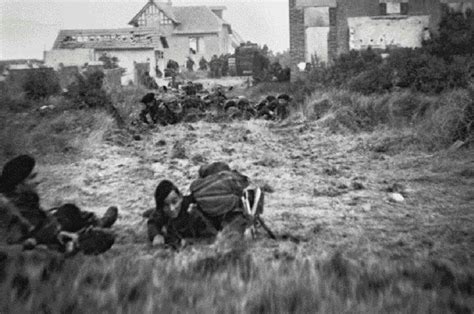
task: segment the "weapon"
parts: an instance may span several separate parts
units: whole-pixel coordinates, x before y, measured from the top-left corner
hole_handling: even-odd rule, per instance
[[[276,240],[276,236],[275,235],[270,229],[264,222],[262,218],[263,217],[257,216],[257,220],[262,227],[268,234],[270,238]]]

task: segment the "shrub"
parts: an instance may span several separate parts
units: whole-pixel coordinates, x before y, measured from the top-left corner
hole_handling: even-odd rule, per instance
[[[104,73],[100,71],[88,71],[83,74],[79,74],[76,81],[69,86],[67,96],[75,102],[78,106],[85,105],[90,108],[99,107],[106,108],[110,103],[110,99],[107,94],[102,88],[103,81],[104,77]]]
[[[31,72],[25,82],[23,88],[28,98],[37,100],[38,99],[45,98],[52,95],[58,94],[61,90],[56,72],[50,71],[36,70]]]
[[[448,8],[443,14],[439,25],[438,34],[430,40],[426,41],[424,45],[426,49],[429,53],[450,61],[454,55],[468,55],[472,56],[474,53],[474,47],[472,43],[474,39],[474,14],[472,10],[467,10],[466,13],[451,11]]]
[[[33,106],[35,103],[35,101],[31,99],[25,99],[25,95],[23,94],[9,93],[7,90],[7,92],[0,94],[0,109],[6,109],[13,112],[22,112],[26,110],[30,110]]]
[[[379,66],[374,69],[362,72],[355,77],[349,80],[348,85],[349,89],[355,91],[365,94],[379,93],[384,92],[391,89],[393,85],[392,82],[392,74],[390,70],[383,66]]]
[[[223,54],[220,56],[219,57],[221,69],[220,71],[222,76],[227,76],[229,71],[228,60],[230,55],[228,54]]]
[[[322,77],[323,83],[328,83],[334,86],[345,86],[349,80],[355,77],[361,73],[370,69],[373,69],[382,63],[382,59],[379,54],[375,53],[371,48],[361,51],[351,51],[347,54],[340,55],[335,61],[333,66],[323,69],[327,73],[323,73]]]
[[[114,56],[110,57],[107,53],[103,53],[98,59],[98,60],[103,62],[103,65],[104,69],[114,69],[119,67],[118,64],[119,60],[118,58]]]
[[[207,71],[208,67],[208,61],[203,57],[202,57],[199,62],[199,70],[203,71]]]
[[[179,72],[179,64],[175,61],[170,59],[167,64],[164,73],[165,77],[175,77]]]
[[[195,63],[193,59],[189,57],[188,58],[186,62],[186,67],[188,71],[194,71],[194,65]]]
[[[463,87],[467,87],[469,79],[469,67],[465,67],[468,62],[468,58],[456,57],[449,63],[439,57],[429,54],[426,50],[420,49],[399,49],[392,52],[387,59],[387,66],[394,76],[394,84],[399,87],[406,88],[410,88],[416,91],[431,93],[439,93],[448,89]]]
[[[419,137],[427,144],[429,148],[435,149],[445,147],[459,140],[461,141],[472,140],[474,137],[474,88],[472,87],[468,90],[455,90],[442,95],[436,104],[427,110],[421,124],[417,128]]]

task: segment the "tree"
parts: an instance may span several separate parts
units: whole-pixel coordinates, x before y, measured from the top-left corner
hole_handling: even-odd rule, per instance
[[[465,13],[452,11],[446,8],[440,21],[438,33],[432,39],[425,42],[424,46],[430,53],[438,56],[450,61],[454,55],[474,55],[474,45],[472,44],[474,41],[474,14],[472,10],[467,10]]]
[[[178,74],[179,70],[179,64],[175,61],[171,59],[170,59],[167,64],[164,73],[165,73],[165,77],[174,77]]]
[[[102,88],[103,80],[105,76],[102,71],[87,71],[82,74],[77,74],[77,80],[68,87],[68,91],[67,96],[80,106],[80,105],[84,104],[90,107],[107,107],[110,103],[110,99],[106,93]]]
[[[208,67],[208,61],[203,57],[202,57],[199,62],[199,70],[203,71],[207,71]]]
[[[119,60],[116,56],[110,57],[107,53],[103,53],[99,58],[98,60],[103,62],[103,65],[104,69],[114,69],[119,67],[119,65],[118,64]]]
[[[43,98],[59,93],[61,89],[60,87],[59,80],[55,72],[51,71],[46,71],[49,69],[39,69],[31,72],[28,77],[24,83],[23,88],[26,93],[26,96],[31,99],[39,99]]]
[[[194,67],[195,62],[194,61],[192,58],[188,57],[187,61],[186,62],[186,66],[187,70],[192,72]]]

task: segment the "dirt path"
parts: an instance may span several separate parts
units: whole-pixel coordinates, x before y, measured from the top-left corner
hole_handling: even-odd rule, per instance
[[[199,166],[207,162],[223,160],[274,193],[267,193],[265,215],[269,224],[279,234],[287,233],[298,238],[291,241],[273,241],[262,236],[251,245],[258,254],[289,258],[304,255],[325,256],[341,249],[349,256],[359,260],[379,259],[418,260],[440,257],[468,266],[474,258],[474,153],[470,152],[458,152],[454,155],[440,153],[433,155],[421,152],[404,151],[399,154],[372,148],[378,135],[328,135],[314,123],[275,124],[263,121],[252,121],[227,124],[198,123],[164,127],[142,136],[142,140],[120,145],[115,141],[91,145],[76,162],[43,166],[39,169],[46,179],[40,190],[46,208],[71,200],[86,209],[101,213],[110,205],[118,205],[121,212],[116,228],[120,234],[117,249],[145,244],[145,222],[141,216],[142,211],[153,206],[153,191],[159,180],[166,178],[173,180],[184,190],[196,176]],[[398,191],[406,197],[402,203],[388,201],[388,190]]]

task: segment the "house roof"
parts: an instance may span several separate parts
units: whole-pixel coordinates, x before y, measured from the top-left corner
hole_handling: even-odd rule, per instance
[[[160,37],[164,36],[155,28],[143,28],[102,29],[89,29],[67,30],[60,30],[52,49],[75,49],[79,48],[94,49],[143,49],[162,48]]]
[[[228,26],[231,33],[230,24],[225,21],[212,12],[212,10],[225,10],[226,6],[214,6],[210,7],[206,6],[181,6],[174,7],[167,3],[157,2],[150,0],[132,19],[129,23],[131,25],[137,25],[139,17],[151,6],[153,5],[164,13],[167,17],[171,19],[176,26],[172,34],[187,34],[210,33],[215,33],[220,32],[223,26]]]
[[[213,13],[209,7],[203,6],[184,6],[182,7],[172,7],[174,14],[178,20],[179,24],[172,33],[177,34],[207,33],[216,33],[221,31],[223,25],[231,26],[226,22]]]
[[[150,0],[132,19],[128,24],[131,25],[135,25],[137,21],[141,14],[145,11],[152,5],[153,5],[163,12],[163,13],[175,23],[179,23],[179,20],[177,20],[170,4],[159,2],[155,2],[152,0]]]

